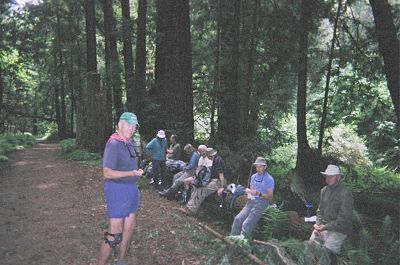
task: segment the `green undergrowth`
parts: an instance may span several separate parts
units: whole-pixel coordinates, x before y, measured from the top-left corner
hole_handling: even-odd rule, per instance
[[[81,149],[76,144],[76,143],[75,139],[67,139],[60,141],[61,151],[61,156],[66,159],[76,161],[82,162],[82,163],[94,166],[96,166],[100,165],[101,161],[101,157],[100,155],[96,153],[92,153]]]
[[[32,146],[36,143],[35,137],[32,134],[28,133],[19,133],[15,134],[7,133],[5,134],[0,134],[0,169],[2,169],[6,167],[10,158],[8,156],[11,152],[24,149],[25,147]]]

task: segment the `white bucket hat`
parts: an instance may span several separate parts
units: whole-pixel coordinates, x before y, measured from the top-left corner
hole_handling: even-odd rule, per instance
[[[322,172],[320,173],[327,176],[340,175],[340,170],[338,166],[334,165],[328,165],[325,171],[326,172]]]
[[[266,161],[267,160],[263,157],[257,157],[254,163],[252,164],[254,165],[261,166],[265,166],[265,167],[267,166]]]
[[[165,135],[165,131],[163,130],[159,130],[157,134],[157,137],[161,138],[165,138],[166,136]]]

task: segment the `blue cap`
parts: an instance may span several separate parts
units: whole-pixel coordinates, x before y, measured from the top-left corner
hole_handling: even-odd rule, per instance
[[[123,120],[127,122],[128,124],[133,125],[139,125],[138,122],[137,117],[134,113],[130,112],[124,112],[120,117],[119,121]]]

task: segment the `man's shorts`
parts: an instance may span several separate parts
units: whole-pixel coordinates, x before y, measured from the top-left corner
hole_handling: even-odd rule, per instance
[[[135,183],[122,183],[107,181],[104,186],[104,192],[107,205],[107,214],[109,218],[123,218],[128,217],[132,213],[136,213],[139,207],[140,203],[140,192]]]

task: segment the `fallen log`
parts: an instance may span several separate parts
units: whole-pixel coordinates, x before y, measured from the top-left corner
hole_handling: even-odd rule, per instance
[[[230,245],[234,245],[236,244],[232,241],[226,238],[216,231],[208,226],[202,223],[198,223],[198,226],[202,228],[210,233],[219,239]],[[242,248],[240,248],[243,254],[246,255],[247,258],[255,264],[260,265],[267,265],[257,257],[246,250]]]

